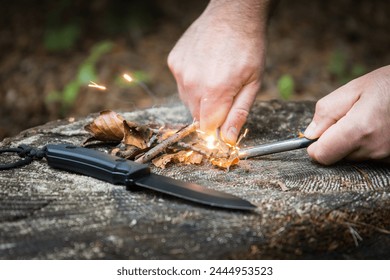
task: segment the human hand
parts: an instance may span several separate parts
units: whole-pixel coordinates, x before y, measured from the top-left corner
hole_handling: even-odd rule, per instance
[[[351,160],[384,159],[390,157],[390,66],[385,66],[352,81],[341,87],[323,98],[317,102],[314,116],[312,121],[304,133],[306,137],[313,139],[319,137],[318,141],[308,147],[308,153],[312,158],[320,163],[327,165],[334,163],[344,158]]]
[[[246,120],[260,85],[264,61],[263,61],[265,45],[264,41],[265,25],[266,18],[261,16],[260,8],[265,14],[265,5],[248,6],[249,2],[260,2],[256,0],[242,0],[240,1],[212,1],[200,17],[189,27],[168,56],[168,64],[176,80],[180,97],[191,112],[194,119],[199,120],[201,130],[206,132],[215,134],[217,128],[221,128],[221,137],[229,143],[234,144],[240,131]]]

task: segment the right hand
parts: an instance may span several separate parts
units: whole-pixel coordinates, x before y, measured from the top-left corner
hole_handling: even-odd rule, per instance
[[[321,164],[330,165],[344,158],[357,161],[366,160],[384,160],[388,162],[390,158],[390,66],[385,66],[352,81],[334,91],[317,102],[315,114],[311,123],[304,133],[307,138],[320,138],[316,142],[309,146],[308,152],[311,157]]]
[[[265,20],[263,20],[260,12],[246,5],[249,13],[254,13],[255,18],[246,17],[238,9],[243,9],[244,5],[238,5],[240,1],[217,5],[212,5],[212,0],[204,13],[192,24],[178,42],[169,55],[168,64],[176,80],[180,97],[191,112],[194,119],[200,121],[200,129],[210,134],[214,134],[217,128],[221,127],[221,136],[226,142],[234,144],[242,127],[246,121],[249,112],[260,86],[264,62],[265,42]]]

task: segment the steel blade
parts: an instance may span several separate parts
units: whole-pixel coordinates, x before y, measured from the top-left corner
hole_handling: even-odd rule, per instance
[[[135,185],[173,196],[183,199],[198,203],[215,207],[240,210],[253,210],[257,208],[256,206],[245,200],[233,195],[208,188],[192,183],[177,180],[160,175],[151,173],[151,174],[136,180]]]

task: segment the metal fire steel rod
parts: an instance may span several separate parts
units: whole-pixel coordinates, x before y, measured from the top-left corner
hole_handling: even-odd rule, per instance
[[[239,159],[245,159],[260,156],[277,153],[278,153],[307,147],[318,139],[309,139],[304,137],[295,138],[281,141],[274,142],[243,149],[239,150]]]

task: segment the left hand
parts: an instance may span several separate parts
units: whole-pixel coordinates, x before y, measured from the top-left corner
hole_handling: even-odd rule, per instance
[[[305,132],[305,136],[312,139],[319,137],[318,141],[309,146],[307,151],[312,158],[322,164],[328,165],[336,162],[344,158],[351,160],[384,159],[390,157],[390,65],[378,69],[352,81],[341,87],[318,101],[316,107],[314,116],[312,121]]]

